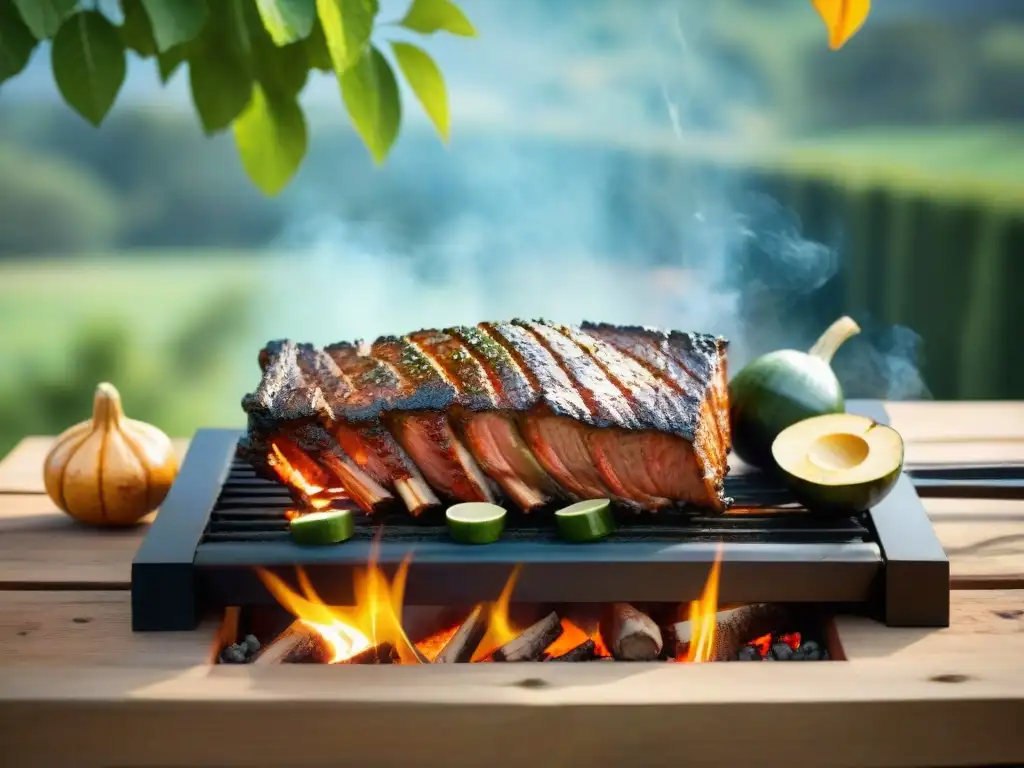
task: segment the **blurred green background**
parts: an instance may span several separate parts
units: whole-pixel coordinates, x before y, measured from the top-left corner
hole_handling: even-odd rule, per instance
[[[256,353],[267,339],[288,336],[319,342],[513,315],[645,323],[721,333],[733,340],[732,369],[754,354],[780,346],[806,346],[839,313],[852,313],[866,329],[835,361],[851,397],[1024,398],[1024,363],[1016,353],[1024,326],[1014,300],[1024,281],[1024,4],[1016,0],[880,0],[863,30],[841,52],[828,51],[823,28],[805,0],[558,0],[462,0],[481,38],[430,43],[448,79],[453,116],[453,142],[441,147],[418,112],[408,108],[397,149],[382,169],[375,169],[346,122],[330,77],[312,79],[302,97],[312,119],[311,150],[297,179],[278,199],[263,198],[244,178],[230,137],[203,138],[192,114],[184,72],[163,89],[150,67],[134,60],[118,104],[101,129],[93,129],[58,101],[44,48],[0,98],[0,455],[27,433],[55,433],[88,415],[94,384],[108,379],[121,388],[128,414],[184,436],[201,426],[242,424],[239,400],[258,380]]]

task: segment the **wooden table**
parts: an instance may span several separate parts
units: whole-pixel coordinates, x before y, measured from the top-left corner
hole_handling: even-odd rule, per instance
[[[835,628],[849,661],[832,663],[671,665],[491,665],[389,668],[292,666],[272,668],[210,666],[219,626],[214,619],[194,633],[134,635],[129,630],[130,561],[145,531],[101,532],[82,529],[57,512],[43,492],[39,468],[51,437],[25,439],[0,465],[0,766],[305,766],[310,765],[587,766],[706,765],[741,766],[973,766],[1024,762],[1024,501],[928,500],[927,508],[951,561],[952,626],[944,631],[890,629],[862,619],[840,618]],[[905,437],[908,461],[1024,460],[1024,403],[892,403],[892,421]]]

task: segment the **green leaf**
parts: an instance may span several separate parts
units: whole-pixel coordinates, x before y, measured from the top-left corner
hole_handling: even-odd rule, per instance
[[[141,56],[146,57],[154,55],[158,50],[149,19],[141,0],[120,0],[124,19],[120,29],[121,38],[127,48],[133,50]]]
[[[294,97],[301,91],[306,82],[309,70],[309,64],[304,41],[281,45],[276,44],[257,12],[252,12],[245,15],[252,49],[251,61],[254,74],[267,94]]]
[[[317,17],[316,0],[257,0],[257,5],[263,25],[276,45],[283,46],[307,38],[311,33],[313,24]]]
[[[218,4],[213,7],[216,17],[216,21],[223,39],[241,58],[245,65],[251,67],[254,57],[253,29],[264,32],[258,13],[250,0],[219,0]]]
[[[150,20],[159,52],[164,52],[176,45],[187,42],[198,36],[203,27],[208,15],[207,0],[141,0]],[[222,3],[226,0],[215,0],[215,2]]]
[[[204,130],[209,135],[225,129],[239,116],[249,103],[253,92],[253,80],[244,62],[227,46],[206,45],[189,59],[189,79],[193,102]]]
[[[292,98],[270,97],[257,85],[253,90],[251,101],[233,126],[235,140],[244,169],[252,181],[266,194],[275,195],[287,185],[299,167],[307,149],[307,132],[305,118],[296,100]]]
[[[449,0],[414,0],[400,24],[405,28],[425,34],[430,34],[440,31],[467,37],[475,37],[477,33],[472,24],[460,9]]]
[[[62,23],[76,8],[77,0],[13,0],[25,24],[36,38],[40,40],[48,39],[54,36]]]
[[[100,125],[114,102],[126,75],[125,50],[117,29],[98,11],[81,11],[66,19],[53,39],[51,53],[53,74],[60,93],[69,105],[91,123]]]
[[[323,72],[333,72],[333,65],[322,25],[317,21],[314,25],[310,35],[303,43],[305,48],[309,66]]]
[[[23,21],[10,0],[0,0],[0,83],[20,73],[27,64],[32,52],[37,44],[37,40]]]
[[[340,81],[343,99],[354,126],[376,163],[381,164],[387,156],[398,134],[401,118],[401,103],[396,78],[388,62],[376,47],[372,46],[354,65],[343,74]]]
[[[262,66],[258,74],[260,81],[266,88],[293,97],[299,94],[306,84],[310,67],[306,49],[302,41],[288,45],[275,48],[267,58],[268,66]]]
[[[393,41],[392,48],[400,70],[441,137],[446,143],[449,137],[449,113],[447,92],[443,76],[437,65],[427,52],[412,44]]]
[[[190,48],[188,43],[171,47],[166,51],[157,54],[158,67],[160,78],[162,83],[166,84],[171,78],[177,70],[179,66],[187,60]]]
[[[375,5],[367,0],[317,0],[318,17],[322,25],[335,72],[340,76],[360,59],[371,37],[375,15]]]

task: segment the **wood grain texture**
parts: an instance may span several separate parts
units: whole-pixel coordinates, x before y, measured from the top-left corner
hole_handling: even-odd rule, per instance
[[[0,494],[45,493],[42,472],[43,462],[54,441],[55,436],[30,436],[22,439],[0,463]],[[172,440],[179,463],[183,461],[189,442],[188,438],[177,438]]]
[[[886,409],[890,415],[892,424],[901,434],[906,442],[912,444],[942,442],[1024,442],[1024,401],[898,401],[886,403]]]
[[[950,577],[953,588],[984,588],[985,583],[994,584],[999,583],[1006,587],[1024,588],[1024,500],[925,499],[924,503],[939,539],[950,561]]]
[[[0,748],[7,767],[58,765],[77,766],[407,766],[411,765],[575,767],[680,764],[703,766],[877,767],[1018,764],[1024,762],[1024,666],[975,654],[954,659],[775,664],[529,664],[378,666],[195,667],[184,669],[16,667],[5,671],[0,691]]]
[[[194,632],[150,633],[133,633],[130,629],[130,594],[123,591],[61,591],[12,590],[0,592],[0,677],[12,667],[24,665],[35,666],[136,666],[185,668],[211,661],[222,623],[217,621],[207,622]]]
[[[975,656],[1005,659],[1007,664],[1019,664],[1024,652],[1024,590],[956,590],[951,593],[951,614],[950,627],[945,629],[923,629],[891,628],[861,617],[838,617],[834,623],[844,657],[850,660],[883,659],[914,662],[922,659],[945,657],[968,658]]]
[[[148,527],[147,523],[124,529],[96,529],[77,522],[56,508],[46,495],[0,495],[0,589],[34,588],[41,586],[58,589],[75,588],[129,589],[131,562]]]

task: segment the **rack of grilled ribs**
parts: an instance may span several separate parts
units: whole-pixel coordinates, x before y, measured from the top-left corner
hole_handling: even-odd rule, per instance
[[[590,323],[570,327],[544,321],[513,320],[382,337],[371,343],[338,343],[323,348],[287,341],[270,342],[258,356],[264,374],[256,391],[242,399],[249,426],[239,450],[258,470],[270,477],[276,452],[322,486],[339,485],[368,513],[401,500],[414,516],[444,501],[497,501],[505,497],[526,512],[561,499],[609,498],[640,511],[685,504],[720,511],[726,506],[723,491],[730,440],[726,378],[726,340],[708,335]]]

